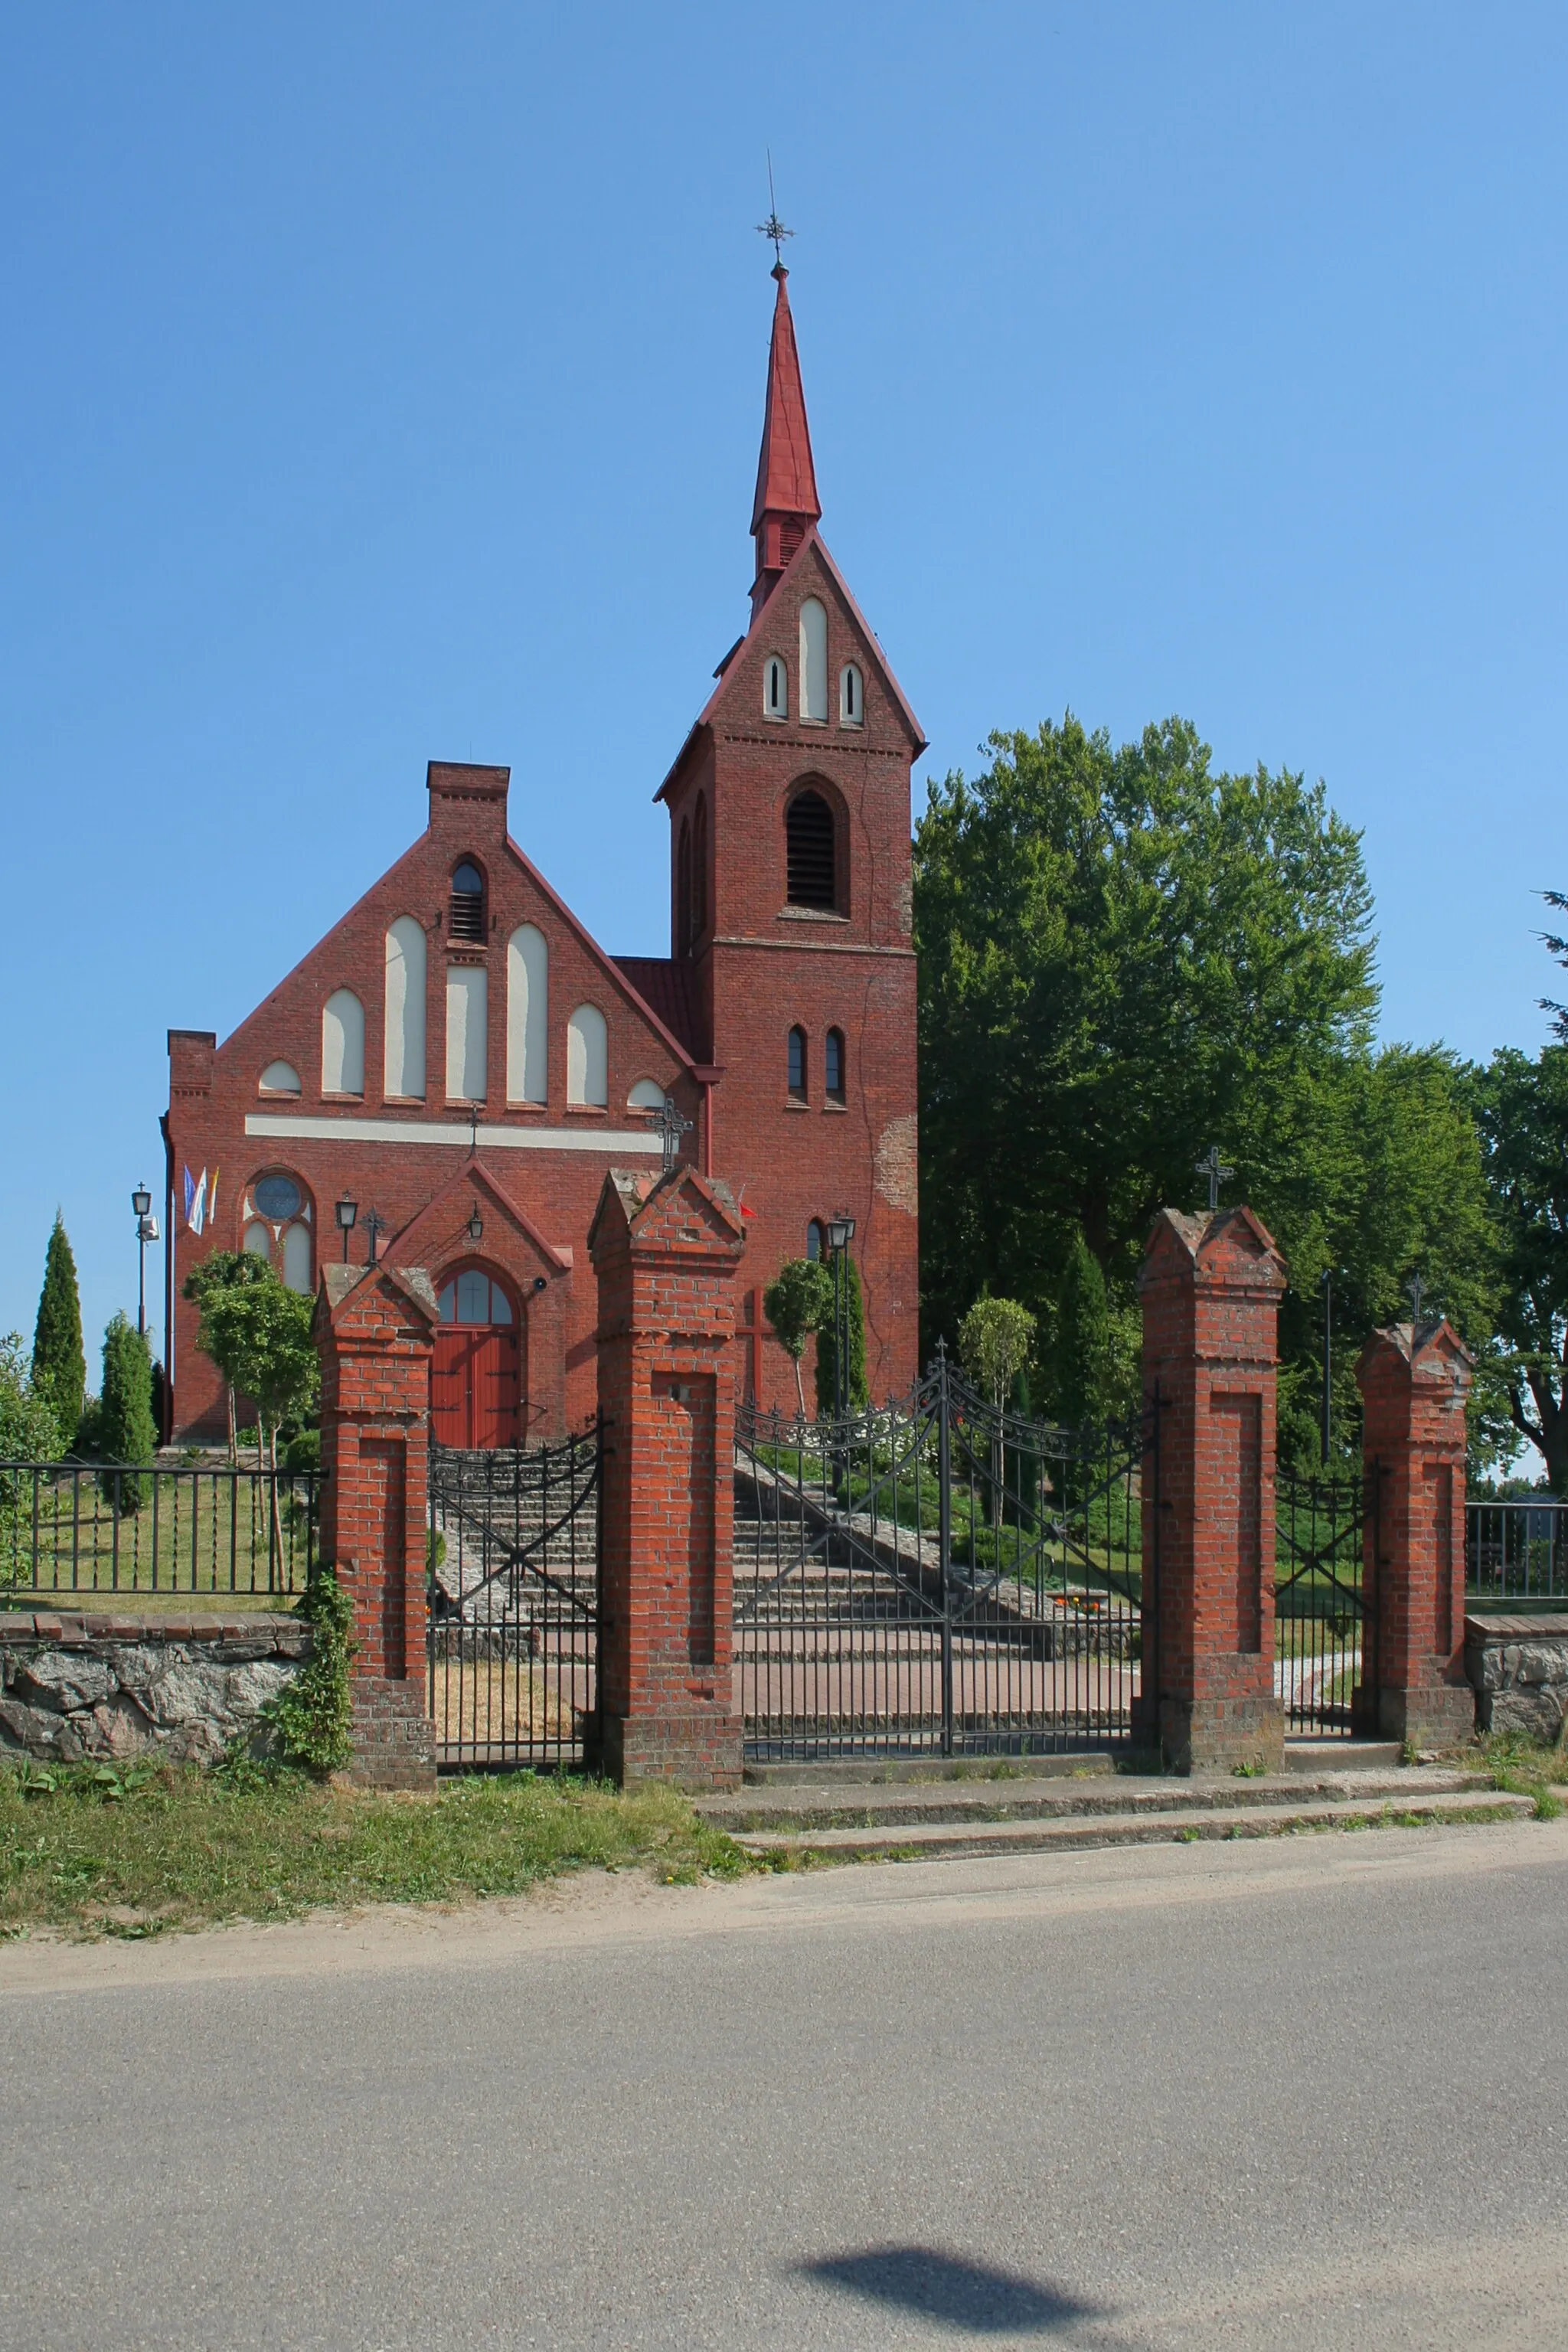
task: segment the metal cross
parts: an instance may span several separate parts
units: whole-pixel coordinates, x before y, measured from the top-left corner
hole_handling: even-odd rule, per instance
[[[678,1164],[681,1137],[691,1130],[694,1122],[681,1116],[672,1097],[667,1096],[659,1110],[647,1114],[647,1122],[654,1132],[659,1136],[662,1148],[662,1171],[666,1173]]]
[[[372,1207],[367,1212],[363,1221],[368,1236],[368,1265],[374,1265],[377,1262],[376,1252],[378,1237],[388,1229],[388,1223],[375,1208]]]
[[[1407,1288],[1412,1303],[1412,1325],[1413,1330],[1419,1326],[1421,1318],[1421,1305],[1425,1286],[1418,1273],[1413,1276]]]
[[[1209,1193],[1208,1206],[1211,1216],[1218,1210],[1220,1185],[1235,1173],[1234,1168],[1221,1164],[1217,1145],[1211,1143],[1208,1153],[1205,1159],[1196,1163],[1194,1172],[1207,1179]]]
[[[775,266],[782,267],[782,243],[793,236],[794,232],[784,225],[777,215],[771,160],[771,150],[767,155],[770,200],[770,213],[766,221],[757,226],[757,232],[768,237],[773,242],[775,249]]]
[[[474,1103],[470,1108],[470,1155],[477,1153],[477,1137],[479,1119],[479,1107]]]

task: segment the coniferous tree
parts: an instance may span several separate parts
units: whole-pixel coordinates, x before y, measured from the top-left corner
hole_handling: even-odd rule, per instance
[[[106,1464],[141,1465],[152,1464],[157,1447],[152,1408],[152,1362],[145,1338],[135,1330],[123,1313],[117,1313],[107,1328],[104,1339],[102,1382],[98,1421],[100,1450]],[[106,1475],[100,1480],[106,1496],[127,1514],[140,1508],[144,1481],[132,1471],[114,1477]]]
[[[77,1275],[73,1254],[58,1210],[47,1248],[45,1275],[37,1311],[32,1357],[33,1392],[47,1403],[53,1412],[62,1447],[73,1444],[83,1412],[85,1391],[85,1363]]]

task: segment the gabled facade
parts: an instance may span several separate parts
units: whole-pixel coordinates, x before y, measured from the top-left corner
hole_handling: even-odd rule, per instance
[[[427,831],[230,1037],[172,1030],[169,1143],[173,1426],[183,1435],[217,1434],[226,1410],[216,1372],[195,1348],[195,1313],[177,1295],[193,1265],[212,1247],[257,1249],[302,1290],[344,1246],[336,1204],[355,1205],[348,1248],[363,1260],[373,1210],[380,1256],[431,1271],[442,1306],[431,1400],[438,1440],[483,1445],[553,1436],[594,1410],[595,1295],[584,1242],[610,1165],[657,1170],[662,1146],[649,1121],[667,1098],[685,1121],[680,1155],[732,1186],[749,1236],[742,1292],[744,1386],[765,1403],[792,1404],[793,1371],[762,1317],[762,1290],[786,1258],[817,1252],[828,1217],[854,1217],[873,1396],[895,1394],[915,1376],[918,1314],[915,1021],[910,792],[921,731],[824,543],[785,277],[780,267],[752,533],[757,546],[750,624],[658,793],[670,823],[671,956],[617,960],[601,950],[507,834],[507,769],[431,764]]]

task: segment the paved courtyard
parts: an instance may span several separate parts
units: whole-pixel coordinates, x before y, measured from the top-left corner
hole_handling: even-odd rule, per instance
[[[461,1916],[394,1916],[100,1948],[0,1947],[0,2345],[34,2347],[750,2347],[1068,2345],[1110,2347],[1542,2347],[1564,2335],[1568,1822],[850,1870],[687,1891],[604,1878]]]

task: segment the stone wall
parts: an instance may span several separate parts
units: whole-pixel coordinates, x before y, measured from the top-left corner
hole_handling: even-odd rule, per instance
[[[297,1673],[310,1648],[310,1629],[293,1618],[256,1615],[146,1620],[121,1615],[0,1614],[0,1762],[21,1754],[41,1762],[124,1759],[155,1752],[175,1762],[215,1762],[236,1738],[258,1729],[260,1710]]]
[[[1519,1732],[1553,1742],[1560,1737],[1568,1710],[1568,1614],[1510,1615],[1467,1616],[1465,1622],[1465,1665],[1476,1696],[1477,1727],[1483,1732]]]

